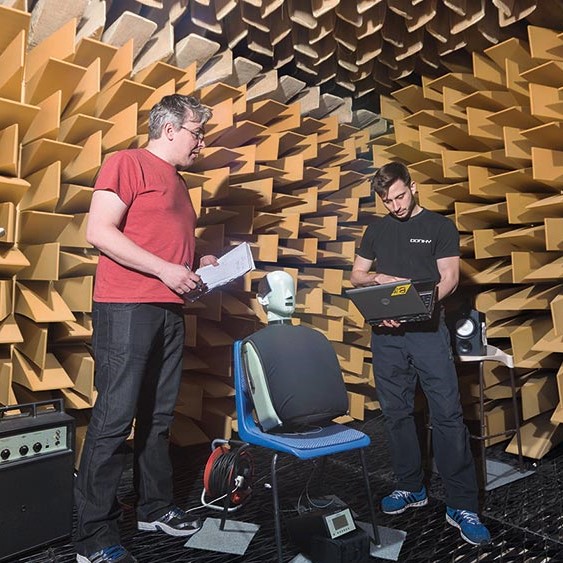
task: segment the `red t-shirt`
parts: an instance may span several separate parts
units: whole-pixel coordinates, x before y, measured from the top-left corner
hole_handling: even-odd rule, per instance
[[[110,156],[100,169],[94,189],[113,191],[129,207],[119,228],[128,238],[144,249],[172,263],[193,265],[195,246],[195,235],[196,215],[186,185],[174,166],[154,155],[146,149],[127,149]],[[100,253],[95,282],[94,300],[100,302],[152,302],[183,303],[182,298],[170,289],[158,278],[121,265],[105,255]]]

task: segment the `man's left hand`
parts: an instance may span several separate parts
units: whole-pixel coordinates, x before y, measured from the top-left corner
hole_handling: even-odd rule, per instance
[[[199,263],[199,267],[207,266],[209,265],[218,266],[219,264],[217,257],[213,255],[206,255],[201,257]]]

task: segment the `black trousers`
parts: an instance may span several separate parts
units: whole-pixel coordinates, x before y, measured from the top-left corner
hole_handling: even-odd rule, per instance
[[[398,329],[373,329],[372,337],[373,364],[377,394],[382,410],[398,489],[414,492],[421,489],[424,478],[419,444],[414,417],[414,402],[417,377],[426,396],[430,410],[433,446],[437,468],[445,485],[447,505],[453,508],[478,511],[478,489],[474,463],[469,442],[469,433],[463,421],[457,378],[450,341],[450,336],[442,315],[428,322],[412,323]]]
[[[75,544],[79,554],[89,555],[105,547],[120,543],[117,521],[120,513],[116,495],[126,459],[126,442],[135,419],[134,447],[135,451],[135,482],[138,496],[137,515],[140,519],[151,521],[166,513],[173,503],[172,486],[172,470],[169,454],[169,431],[181,379],[184,336],[184,320],[181,306],[172,304],[117,303],[94,303],[93,315],[94,329],[92,342],[95,360],[95,383],[98,394],[86,435],[75,490],[75,502],[77,513]]]

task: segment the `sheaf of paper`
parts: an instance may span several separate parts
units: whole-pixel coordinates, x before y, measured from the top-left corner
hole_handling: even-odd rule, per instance
[[[201,278],[203,282],[207,287],[208,291],[226,284],[250,271],[255,269],[251,251],[249,244],[245,242],[240,244],[218,259],[219,266],[210,265],[199,268],[196,272]]]

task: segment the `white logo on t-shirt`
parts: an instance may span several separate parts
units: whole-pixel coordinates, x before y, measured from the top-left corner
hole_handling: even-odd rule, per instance
[[[411,238],[410,241],[411,243],[420,244],[418,243],[425,244],[429,244],[432,242],[431,239],[427,239]]]

